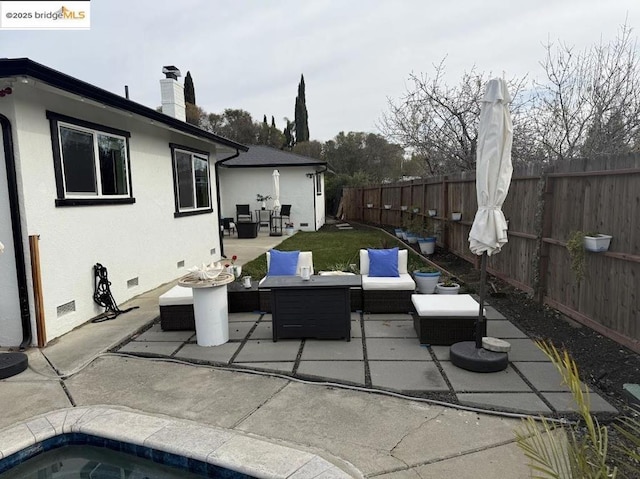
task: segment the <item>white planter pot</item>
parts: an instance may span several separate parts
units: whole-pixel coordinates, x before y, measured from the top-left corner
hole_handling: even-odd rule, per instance
[[[372,208],[373,206],[373,204],[369,203],[365,205],[368,207],[366,208]]]
[[[407,234],[407,240],[409,243],[410,244],[416,244],[418,240],[418,238],[416,235],[412,234]]]
[[[584,236],[584,246],[586,250],[594,252],[603,252],[608,250],[612,236],[608,235],[600,234],[597,236]]]
[[[460,221],[462,216],[462,213],[460,212],[453,212],[452,214],[451,212],[451,217],[452,221]]]
[[[401,239],[405,240],[406,242],[407,238],[407,233],[406,231],[402,231],[401,234]]]
[[[401,229],[395,229],[395,236],[398,238],[402,239],[402,233],[403,233]]]
[[[289,236],[293,235],[295,230],[293,229],[295,228],[285,228],[284,230],[286,235]]]
[[[391,209],[392,205],[389,204],[385,204],[384,207],[386,209]]]
[[[460,285],[458,284],[454,284],[454,286],[444,286],[443,283],[438,283],[436,287],[436,294],[458,294],[460,289]]]
[[[408,210],[408,206],[403,205],[402,207],[401,205],[401,211],[406,211]]]
[[[428,215],[431,217],[435,217],[437,214],[437,210],[433,209],[429,209],[428,211]]]
[[[414,279],[416,283],[417,287],[418,293],[423,294],[433,294],[440,278],[440,272],[432,273],[426,273],[414,272]]]
[[[436,238],[432,237],[427,238],[419,238],[418,243],[422,254],[429,255],[433,254],[435,250]]]

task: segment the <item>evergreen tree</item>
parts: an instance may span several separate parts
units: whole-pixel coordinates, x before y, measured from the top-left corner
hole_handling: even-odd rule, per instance
[[[272,114],[271,123],[271,128],[276,129],[276,126],[274,117]]]
[[[196,104],[194,84],[189,70],[186,75],[184,85],[184,89],[185,103],[189,103],[193,105]]]
[[[264,114],[263,118],[263,122],[266,126],[268,124],[267,119],[267,118],[266,114]]]
[[[296,135],[295,142],[302,142],[309,141],[308,115],[306,106],[305,87],[304,77],[302,74],[298,89],[298,93],[295,104],[295,129]]]
[[[284,136],[285,140],[283,147],[291,149],[295,145],[295,141],[294,132],[295,123],[291,122],[285,117],[286,125],[283,131]]]

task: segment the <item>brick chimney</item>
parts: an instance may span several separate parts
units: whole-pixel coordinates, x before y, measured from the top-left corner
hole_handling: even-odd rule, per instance
[[[184,95],[184,86],[177,81],[181,74],[178,68],[174,66],[164,66],[162,70],[166,77],[160,80],[161,92],[162,112],[166,114],[182,121],[186,121],[186,115]]]

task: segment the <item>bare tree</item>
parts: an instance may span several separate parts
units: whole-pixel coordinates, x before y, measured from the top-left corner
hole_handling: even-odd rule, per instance
[[[451,87],[445,84],[444,79],[445,67],[443,59],[434,69],[434,76],[410,74],[409,80],[411,84],[404,96],[399,101],[388,100],[389,111],[384,114],[378,126],[382,133],[411,152],[413,156],[423,158],[429,175],[453,171],[470,170],[475,168],[480,102],[484,93],[484,88],[490,76],[473,70],[464,74],[458,86]],[[511,97],[515,99],[523,87],[525,78],[508,81]],[[522,108],[522,103],[515,103],[512,109],[517,114]]]
[[[632,29],[626,24],[621,27],[616,39],[608,43],[601,42],[579,53],[561,43],[546,43],[546,58],[541,64],[546,74],[547,83],[536,83],[535,107],[530,111],[537,138],[546,156],[549,161],[622,153],[637,149],[640,135],[640,57],[636,40],[632,35]]]

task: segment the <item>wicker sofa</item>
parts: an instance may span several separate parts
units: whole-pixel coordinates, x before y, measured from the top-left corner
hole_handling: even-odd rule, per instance
[[[360,249],[360,272],[362,276],[362,295],[363,311],[373,313],[391,313],[410,312],[414,309],[410,298],[415,291],[416,285],[407,268],[408,258],[408,251],[404,249],[398,251],[398,277],[369,277],[369,259],[368,250]]]

